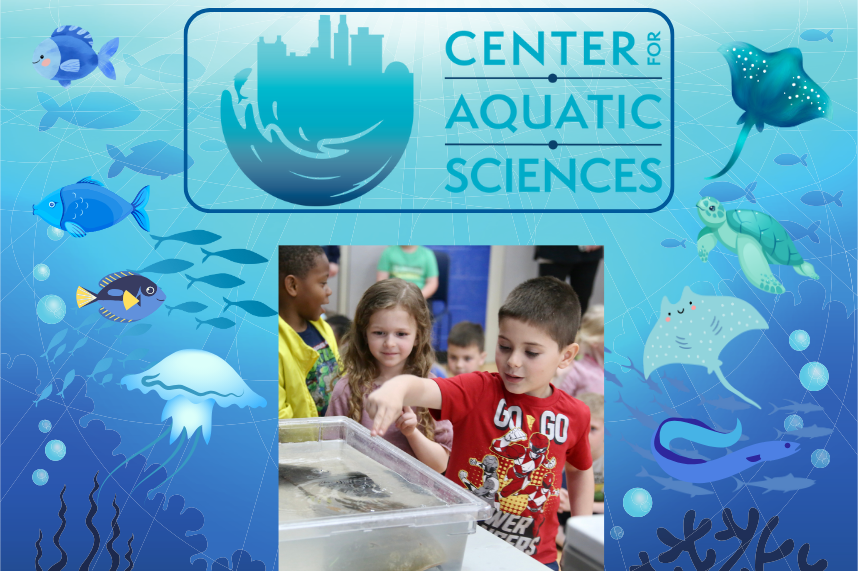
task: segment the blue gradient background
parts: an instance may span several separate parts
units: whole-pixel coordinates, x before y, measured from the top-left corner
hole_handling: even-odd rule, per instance
[[[723,507],[730,507],[738,523],[744,526],[750,506],[781,519],[767,550],[791,537],[797,546],[791,555],[765,569],[795,570],[798,547],[810,542],[810,560],[826,557],[832,570],[856,568],[856,413],[855,371],[856,245],[856,7],[847,3],[721,2],[717,14],[702,3],[655,2],[639,6],[661,9],[674,23],[676,42],[676,195],[663,211],[649,215],[355,214],[203,215],[185,201],[181,175],[161,180],[127,170],[110,180],[107,143],[123,149],[157,139],[182,147],[182,84],[162,83],[143,77],[126,87],[123,54],[132,54],[142,65],[163,53],[181,54],[184,22],[201,6],[141,3],[125,6],[96,2],[80,7],[54,3],[9,1],[2,4],[1,202],[2,415],[0,419],[2,566],[30,569],[40,528],[45,569],[60,557],[50,538],[58,527],[59,492],[66,484],[67,526],[61,541],[73,566],[79,566],[93,543],[84,521],[95,471],[99,479],[166,429],[159,421],[163,400],[117,386],[124,369],[115,361],[140,346],[149,350],[142,361],[126,362],[125,373],[139,373],[178,349],[201,348],[222,356],[269,404],[263,409],[214,408],[211,443],[199,446],[188,465],[150,501],[142,489],[127,497],[136,475],[116,476],[105,485],[96,521],[104,549],[113,512],[105,499],[117,494],[122,532],[115,549],[123,555],[132,530],[135,561],[145,568],[219,568],[243,548],[255,562],[251,568],[276,569],[276,321],[253,317],[234,307],[225,315],[238,324],[229,330],[195,329],[194,316],[162,309],[145,320],[154,326],[146,335],[115,341],[121,326],[87,334],[90,340],[70,359],[64,354],[53,366],[40,356],[55,333],[81,324],[91,312],[73,309],[76,286],[93,287],[106,274],[175,257],[192,261],[191,275],[226,272],[247,281],[233,292],[199,284],[190,289],[181,275],[155,276],[172,305],[193,299],[210,307],[196,316],[208,320],[221,312],[222,298],[260,300],[276,308],[276,245],[284,243],[359,244],[605,244],[606,345],[612,352],[607,367],[625,387],[607,383],[607,526],[621,525],[626,533],[620,541],[606,540],[606,568],[627,570],[645,550],[653,561],[665,548],[655,536],[661,526],[678,536],[687,509],[713,520],[713,531],[697,546],[716,549],[719,568],[739,542],[715,542]],[[772,267],[788,292],[775,297],[748,286],[735,257],[719,247],[702,265],[692,245],[701,226],[694,207],[707,177],[724,165],[736,141],[740,111],[730,96],[729,69],[716,47],[730,41],[745,41],[767,51],[801,47],[806,71],[832,97],[834,115],[790,129],[771,128],[750,137],[739,161],[724,178],[743,187],[756,180],[757,209],[806,226],[820,219],[819,245],[801,239],[797,248],[821,276],[816,283],[785,267]],[[619,396],[659,421],[666,416],[653,397],[684,415],[731,428],[738,416],[751,443],[775,439],[787,413],[767,414],[787,398],[819,403],[825,411],[802,415],[806,424],[835,428],[830,437],[801,440],[802,453],[742,474],[747,482],[791,474],[817,482],[801,492],[734,491],[734,481],[704,485],[715,493],[693,499],[636,476],[643,466],[651,475],[665,475],[620,439],[648,449],[648,434],[617,400]],[[628,356],[637,364],[664,295],[676,301],[685,285],[708,295],[733,295],[751,302],[769,321],[770,329],[738,338],[720,355],[727,379],[765,408],[734,413],[698,403],[728,396],[714,377],[696,366],[659,370],[684,381],[688,394],[659,381],[660,396],[620,367]],[[199,248],[169,241],[153,251],[154,242],[130,220],[82,239],[49,240],[46,224],[31,214],[31,205],[58,188],[90,175],[129,201],[144,184],[153,185],[148,211],[155,236],[201,228],[222,235],[214,249],[249,248],[272,260],[269,264],[242,267],[215,257],[202,266]],[[66,91],[31,70],[32,50],[60,24],[82,25],[93,34],[95,48],[119,35],[115,83],[95,72]],[[191,124],[198,139],[187,148],[196,163],[188,172],[189,184],[204,204],[274,208],[283,205],[252,186],[234,182],[235,167],[226,152],[208,153],[197,147],[205,138],[221,138],[219,124],[202,116]],[[143,112],[131,125],[110,130],[80,129],[61,120],[46,132],[37,131],[44,112],[35,94],[42,90],[62,103],[85,92],[109,90],[135,102]],[[359,208],[465,207],[485,199],[439,192],[428,198],[392,191],[383,183],[359,202]],[[113,356],[113,382],[102,387],[77,377],[61,401],[55,392],[35,409],[32,402],[48,382],[60,383],[70,368],[86,376],[103,356]],[[797,380],[801,366],[818,359],[832,375],[827,389],[809,396]],[[621,495],[631,487],[644,487],[652,494],[654,507],[646,517],[633,519],[622,510]],[[48,326],[36,318],[35,303],[48,293],[62,296],[69,310],[63,322]],[[222,67],[215,42],[248,41],[240,31],[223,25],[199,59],[211,74]],[[420,112],[408,148],[442,129],[442,113]],[[408,150],[392,174],[406,188],[422,175]],[[552,195],[511,196],[502,207],[560,207]],[[799,197],[814,190],[843,194],[843,207],[804,205]],[[546,29],[525,18],[503,13],[490,18],[503,29]],[[421,36],[436,68],[443,66],[443,37]],[[788,334],[802,328],[811,335],[811,346],[801,354],[789,349]],[[43,457],[45,442],[63,439],[69,454],[58,463]],[[781,153],[808,154],[808,167],[775,165],[773,158]],[[800,32],[834,29],[834,43],[799,40]],[[810,465],[810,451],[825,447],[832,463],[822,471]],[[162,462],[172,451],[164,439],[148,456],[149,463]],[[39,466],[51,474],[46,486],[36,487],[29,476]],[[51,267],[48,281],[34,281],[31,269],[41,262]],[[655,569],[692,568],[687,555],[670,564],[655,563]],[[688,249],[660,247],[666,238],[687,239]],[[55,425],[50,435],[39,432],[36,423],[46,417]],[[83,335],[70,329],[64,342],[71,346]],[[419,19],[398,33],[420,34]],[[755,540],[739,566],[751,567]],[[103,552],[94,568],[109,569],[109,556]],[[302,33],[316,34],[314,17]],[[385,63],[403,57],[385,52]],[[144,469],[138,457],[128,470]],[[719,451],[698,450],[713,458]]]

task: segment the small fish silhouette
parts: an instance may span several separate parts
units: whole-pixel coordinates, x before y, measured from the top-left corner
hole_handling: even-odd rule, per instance
[[[196,302],[185,302],[177,306],[172,307],[168,306],[164,306],[168,309],[168,317],[172,310],[177,310],[189,313],[197,313],[207,308],[209,306]]]
[[[112,145],[107,145],[107,152],[114,161],[108,172],[108,179],[118,176],[126,167],[133,171],[146,175],[158,176],[162,181],[171,175],[179,174],[185,170],[184,154],[182,150],[169,144],[164,141],[156,140],[132,147],[132,153],[126,156],[116,147]],[[187,155],[187,168],[193,166],[194,162],[191,157]]]
[[[726,182],[722,181],[708,184],[698,193],[703,197],[712,197],[723,203],[745,198],[750,202],[756,204],[756,199],[753,192],[757,185],[757,182],[752,182],[744,189],[737,185],[730,182]]]
[[[224,250],[216,252],[210,252],[202,248],[200,249],[204,255],[203,263],[210,257],[220,257],[239,264],[253,264],[266,263],[268,259],[250,250],[244,249],[236,249]]]
[[[687,239],[683,239],[681,242],[675,239],[666,239],[661,242],[662,247],[670,248],[681,247],[685,249],[686,247],[685,243]]]
[[[618,386],[622,388],[623,387],[622,383],[617,376],[613,373],[605,369],[604,374],[606,380],[612,382]]]
[[[209,139],[200,144],[200,149],[209,152],[218,152],[226,149],[227,145],[223,142],[219,140],[213,139]]]
[[[732,411],[737,411],[751,408],[751,405],[744,402],[739,402],[732,396],[728,398],[720,398],[715,400],[707,401],[701,395],[699,405],[703,405],[708,404],[717,408]]]
[[[813,206],[823,206],[833,202],[839,207],[843,207],[841,200],[844,191],[840,191],[834,196],[826,192],[820,191],[812,191],[802,196],[800,200],[804,203]]]
[[[801,225],[791,221],[780,221],[781,224],[793,240],[794,241],[798,241],[806,237],[808,237],[813,243],[819,243],[821,239],[815,234],[822,221],[816,221],[807,228],[805,228]]]
[[[75,351],[76,351],[84,346],[88,340],[88,337],[84,336],[76,342],[76,343],[71,351],[69,355],[70,358],[74,356]]]
[[[230,306],[234,305],[244,310],[249,314],[260,317],[268,317],[276,315],[278,312],[261,302],[251,300],[232,302],[225,298],[222,300],[227,304],[223,309],[224,313]]]
[[[65,389],[74,381],[75,375],[75,370],[73,369],[68,372],[63,381],[62,388],[58,394],[59,397],[63,398]]]
[[[643,468],[641,472],[636,475],[639,477],[648,477],[660,484],[666,489],[671,490],[690,495],[692,497],[699,495],[705,495],[714,494],[714,492],[687,482],[682,481],[671,478],[660,477],[651,475]]]
[[[804,478],[796,478],[791,473],[786,476],[773,478],[766,476],[763,481],[753,482],[743,482],[738,479],[733,477],[737,484],[737,486],[734,492],[739,490],[744,487],[749,486],[759,487],[765,490],[764,494],[773,491],[789,492],[807,488],[815,484],[815,480]]]
[[[203,321],[198,318],[195,318],[198,323],[196,329],[199,329],[200,325],[206,324],[219,329],[227,329],[235,326],[235,322],[226,318],[220,317],[206,321]]]
[[[791,438],[815,438],[829,435],[834,431],[831,429],[820,427],[815,424],[811,426],[785,432],[775,429],[779,437],[785,435]]]
[[[145,272],[165,274],[179,273],[195,265],[191,262],[179,259],[166,259],[155,263],[145,268],[137,271],[141,273]]]
[[[138,347],[128,354],[125,359],[118,360],[118,362],[122,363],[123,367],[125,366],[125,362],[131,360],[131,361],[138,360],[142,359],[147,353],[149,349],[143,348]]]
[[[655,382],[648,378],[642,380],[647,385],[650,390],[655,392],[659,394],[663,394],[661,390]]]
[[[50,362],[51,362],[52,365],[60,355],[64,352],[66,348],[66,344],[61,344],[58,348]]]
[[[633,443],[626,440],[621,435],[621,441],[623,441],[631,447],[634,452],[646,459],[656,462],[656,461],[649,449],[645,449]]]
[[[833,29],[826,33],[816,29],[811,29],[803,32],[800,36],[800,38],[809,41],[820,41],[827,38],[829,42],[834,42],[832,35],[834,30]]]
[[[150,324],[137,324],[127,328],[116,338],[119,340],[124,338],[143,335],[151,329],[152,325]]]
[[[185,56],[178,54],[167,54],[158,56],[144,64],[140,64],[135,58],[130,55],[124,54],[124,61],[131,69],[125,79],[125,86],[133,83],[142,75],[150,79],[164,83],[173,83],[180,84],[184,82],[185,68]],[[187,55],[187,74],[189,80],[199,79],[204,73],[206,69],[201,62]]]
[[[220,273],[206,276],[199,278],[195,278],[185,273],[185,277],[190,280],[188,287],[189,290],[197,281],[223,289],[230,289],[245,284],[244,280],[228,274]]]
[[[51,349],[58,345],[65,337],[69,328],[66,328],[54,335],[49,344],[45,352],[40,356],[46,358]]]
[[[103,378],[100,384],[102,387],[111,381],[113,377],[112,373],[107,373]]]
[[[46,111],[40,122],[39,131],[45,131],[53,127],[58,119],[62,119],[71,124],[86,128],[99,129],[107,129],[119,127],[129,124],[139,117],[140,109],[130,100],[110,92],[94,92],[79,96],[67,102],[60,106],[56,101],[47,94],[39,92],[37,96],[41,105]]]
[[[663,404],[656,399],[655,395],[652,402],[656,404],[663,410],[671,417],[681,417],[681,415],[672,407],[668,405]]]
[[[80,331],[96,322],[98,318],[98,314],[90,314],[86,319],[76,330]]]
[[[39,402],[46,399],[52,392],[53,388],[53,384],[54,383],[50,382],[47,387],[45,387],[37,399],[33,402],[37,408]]]
[[[682,392],[690,392],[688,388],[683,384],[682,380],[678,379],[670,378],[665,375],[661,375],[662,380],[666,381],[672,385],[673,387]]]
[[[622,399],[622,394],[619,394],[619,398],[616,402],[624,405],[634,417],[638,421],[645,426],[653,430],[657,430],[659,426],[658,422],[650,416],[635,407],[633,407],[626,403]]]
[[[175,241],[182,242],[198,246],[210,244],[220,239],[221,236],[205,230],[193,230],[179,233],[164,237],[160,237],[150,234],[151,238],[157,241],[153,249],[158,248],[162,242],[169,241]]]
[[[100,327],[96,330],[96,332],[100,332],[101,331],[109,328],[112,327],[113,323],[112,321],[107,321]]]
[[[252,68],[245,68],[240,71],[235,75],[234,80],[234,86],[236,91],[238,95],[238,104],[240,104],[243,99],[249,99],[242,95],[240,90],[246,82],[249,76],[253,72]]]
[[[800,403],[787,399],[783,399],[792,404],[782,407],[778,407],[772,403],[773,411],[769,415],[779,411],[784,411],[792,413],[807,413],[825,410],[820,406],[811,402]]]
[[[92,373],[85,378],[90,379],[91,377],[94,381],[96,374],[106,371],[111,365],[113,360],[111,357],[107,357],[100,360],[96,365]]]
[[[774,162],[780,165],[785,166],[790,166],[795,165],[799,163],[806,167],[807,165],[805,158],[809,155],[805,154],[803,156],[799,157],[793,154],[785,153],[787,154],[782,154],[775,157]]]

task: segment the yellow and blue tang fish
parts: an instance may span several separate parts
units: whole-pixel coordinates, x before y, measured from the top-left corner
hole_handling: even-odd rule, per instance
[[[101,304],[100,314],[108,320],[125,323],[142,319],[156,311],[166,299],[166,294],[159,286],[147,278],[132,272],[126,271],[111,274],[102,279],[98,285],[103,289],[97,294],[79,286],[77,292],[77,304],[79,308],[97,302]]]

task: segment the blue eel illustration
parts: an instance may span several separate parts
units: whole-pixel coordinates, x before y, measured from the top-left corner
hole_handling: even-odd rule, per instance
[[[728,433],[718,432],[699,420],[683,418],[670,418],[662,422],[654,434],[651,443],[651,451],[658,464],[667,474],[682,481],[694,483],[712,482],[728,478],[762,462],[776,460],[790,456],[799,450],[800,445],[794,442],[776,441],[763,442],[751,445],[713,460],[692,459],[678,454],[670,450],[671,440],[682,438],[698,444],[714,447],[726,448],[738,442],[742,434],[741,422],[737,419],[735,429]]]

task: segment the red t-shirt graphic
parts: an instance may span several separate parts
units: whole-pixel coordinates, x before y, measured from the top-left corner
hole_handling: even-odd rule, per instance
[[[451,420],[455,436],[446,474],[448,478],[495,506],[494,514],[480,526],[545,564],[556,560],[555,538],[557,531],[557,495],[566,461],[581,471],[592,466],[588,437],[590,421],[589,409],[584,403],[555,388],[548,398],[509,394],[497,373],[476,372],[447,379],[434,379],[442,393],[442,409],[431,411],[436,419]]]

